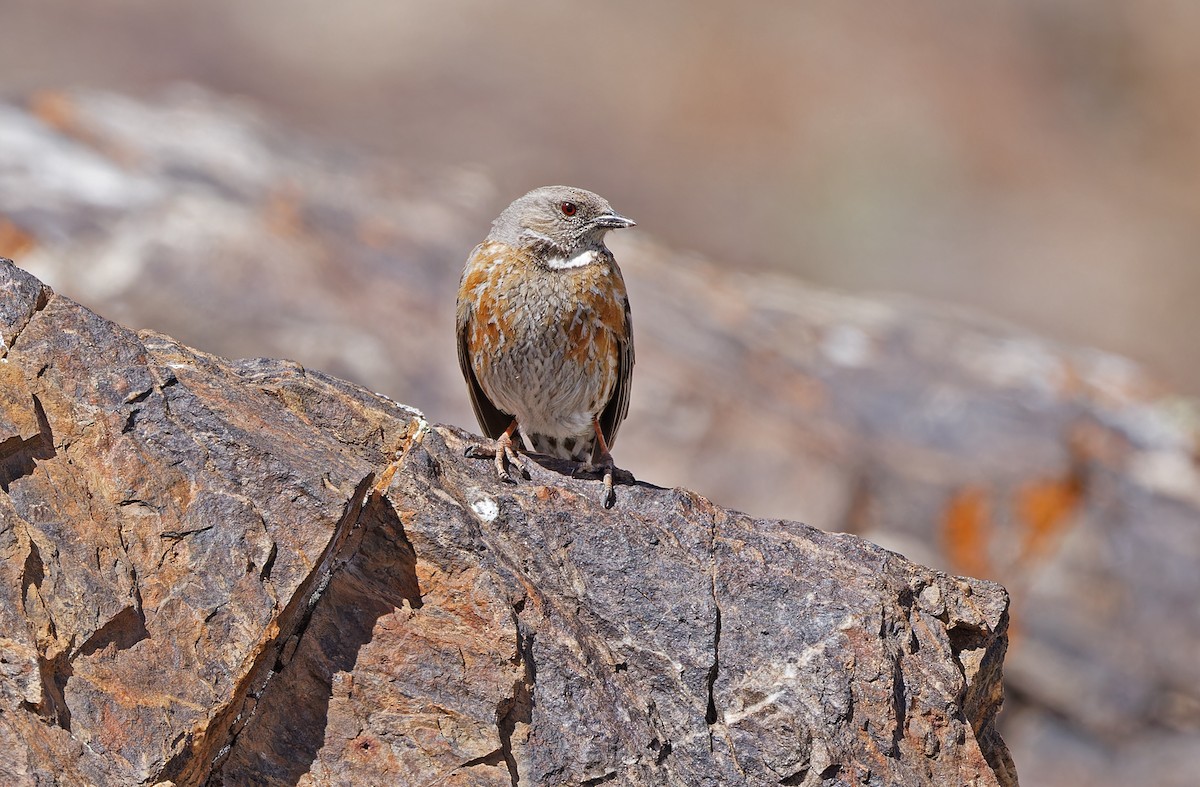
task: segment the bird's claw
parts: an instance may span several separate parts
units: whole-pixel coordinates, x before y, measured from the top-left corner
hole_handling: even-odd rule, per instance
[[[530,480],[530,473],[520,458],[519,454],[513,449],[511,442],[507,441],[497,441],[497,446],[495,451],[494,460],[498,478],[501,482],[514,484],[516,483],[509,471],[509,466],[515,466],[523,479]]]
[[[504,483],[516,484],[516,482],[509,470],[509,466],[515,466],[523,479],[527,480],[531,477],[520,456],[514,448],[511,439],[498,439],[491,445],[471,443],[464,450],[464,456],[471,458],[493,460],[497,478]]]
[[[615,492],[613,488],[613,468],[610,466],[605,472],[603,479],[603,490],[601,500],[604,508],[608,509],[612,509],[615,504]]]
[[[573,477],[595,479],[599,472],[602,483],[602,490],[600,498],[603,506],[607,509],[613,508],[616,500],[614,485],[619,484],[632,485],[636,480],[632,473],[626,470],[616,467],[610,454],[602,459],[600,464],[582,463],[576,467],[572,473]]]

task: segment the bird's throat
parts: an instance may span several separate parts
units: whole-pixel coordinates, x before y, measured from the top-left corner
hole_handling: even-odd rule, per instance
[[[571,253],[566,256],[554,254],[545,257],[546,265],[552,269],[560,270],[578,268],[600,261],[603,257],[596,249],[586,248]]]

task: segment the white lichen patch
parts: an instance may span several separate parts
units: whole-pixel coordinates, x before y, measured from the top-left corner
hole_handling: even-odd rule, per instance
[[[494,521],[499,515],[499,508],[496,502],[489,497],[485,497],[471,503],[471,508],[482,521],[490,523]]]

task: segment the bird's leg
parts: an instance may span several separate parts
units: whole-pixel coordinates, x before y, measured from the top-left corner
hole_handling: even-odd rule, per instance
[[[603,485],[602,502],[605,508],[611,509],[615,505],[614,478],[614,473],[619,474],[623,483],[632,483],[633,475],[616,467],[614,461],[602,432],[598,419],[593,417],[593,427],[598,445],[601,451],[599,468],[603,471]]]
[[[514,483],[508,471],[509,462],[516,465],[521,469],[523,474],[527,476],[515,450],[512,436],[518,425],[515,418],[497,440],[494,462],[498,477],[503,482]]]
[[[517,420],[513,419],[509,426],[495,441],[494,451],[487,447],[474,445],[469,446],[465,452],[467,456],[475,458],[492,458],[499,480],[503,482],[514,483],[508,469],[509,463],[517,465],[524,477],[528,478],[528,473],[522,465],[514,447],[513,434],[519,426]]]

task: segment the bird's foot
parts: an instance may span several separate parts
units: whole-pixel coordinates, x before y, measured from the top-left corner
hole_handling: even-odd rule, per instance
[[[611,454],[605,453],[598,464],[582,463],[573,471],[573,476],[593,479],[600,474],[603,486],[601,497],[601,502],[606,509],[611,509],[615,504],[614,482],[630,486],[637,481],[631,472],[620,468],[616,467]]]
[[[470,458],[492,459],[499,481],[506,483],[516,483],[509,470],[510,466],[515,466],[521,477],[526,480],[530,480],[530,475],[514,445],[510,436],[506,433],[496,440],[483,444],[469,444],[464,451],[464,455]]]

